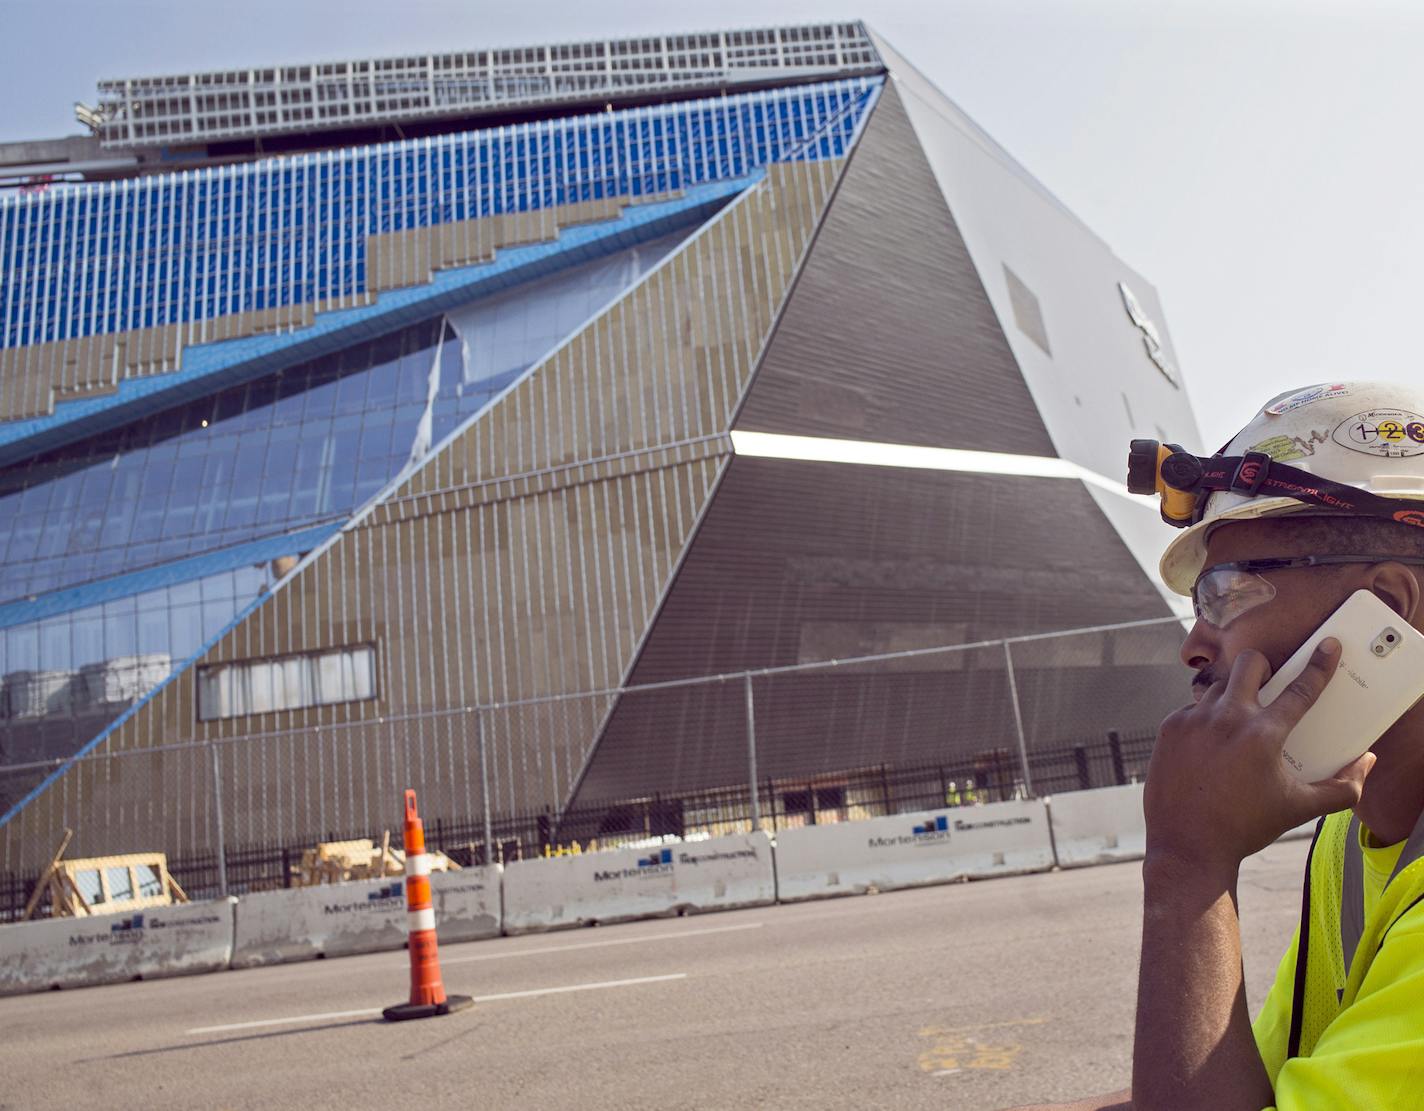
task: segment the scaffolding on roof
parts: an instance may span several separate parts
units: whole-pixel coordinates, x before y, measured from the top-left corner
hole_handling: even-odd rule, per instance
[[[818,24],[657,36],[100,81],[98,108],[76,104],[76,114],[107,147],[177,146],[453,117],[463,118],[564,103],[575,104],[679,92],[875,73],[884,67],[862,22]]]

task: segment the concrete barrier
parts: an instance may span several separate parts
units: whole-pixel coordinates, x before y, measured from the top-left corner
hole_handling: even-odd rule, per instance
[[[438,939],[441,944],[477,940],[498,936],[502,933],[502,867],[496,865],[489,867],[471,867],[444,873],[434,873],[430,876]]]
[[[404,948],[408,926],[403,877],[379,879],[247,894],[238,902],[232,967],[237,968]],[[500,873],[495,866],[431,874],[431,886],[439,940],[449,943],[498,936],[501,931]]]
[[[134,913],[54,919],[0,926],[0,995],[174,976],[226,969],[233,951],[235,898],[148,909]]]
[[[779,831],[776,840],[777,898],[785,902],[896,889],[1051,868],[1053,858],[1045,810],[1041,801],[1031,800],[905,814],[866,821],[819,825]]]
[[[1046,800],[1058,863],[1063,869],[1142,859],[1145,854],[1145,825],[1143,807],[1143,783],[1055,795]],[[1313,837],[1318,822],[1313,819],[1286,832],[1277,840],[1282,842]]]
[[[1143,814],[1143,784],[1119,786],[1066,793],[1048,798],[1047,804],[1058,864],[1064,868],[1141,859],[1145,852],[1145,826]]]
[[[239,968],[402,948],[406,939],[406,912],[403,877],[390,878],[288,889],[244,895],[237,905],[232,967]]]
[[[771,845],[767,835],[761,832],[651,848],[608,851],[509,863],[504,871],[504,933],[516,934],[690,912],[772,904],[776,897]]]

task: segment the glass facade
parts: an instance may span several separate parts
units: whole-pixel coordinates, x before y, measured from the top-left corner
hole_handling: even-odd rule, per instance
[[[712,99],[550,120],[383,145],[332,151],[0,198],[0,349],[212,318],[350,296],[366,291],[365,243],[371,235],[606,198],[651,196],[745,175],[770,163],[844,156],[882,78],[862,77]]]
[[[124,666],[158,669],[158,657],[180,664],[225,627],[239,608],[252,601],[274,580],[270,567],[245,567],[91,606],[37,622],[12,626],[0,632],[0,674],[6,674],[6,704],[11,717],[32,717],[94,703],[121,701],[136,696],[123,682],[115,683],[106,676],[94,679],[83,691],[53,682],[46,696],[21,699],[10,679],[20,673],[34,681],[39,676],[77,675],[82,669],[116,660],[126,661]]]
[[[274,581],[272,568],[249,566],[83,608],[63,615],[0,630],[0,757],[6,765],[67,756],[165,678],[221,631]]]
[[[679,233],[544,278],[395,333],[220,393],[0,471],[0,603],[346,517],[465,420],[480,411],[546,353],[642,276],[681,241]]]
[[[346,517],[360,494],[371,495],[398,469],[410,452],[410,432],[424,406],[431,371],[440,350],[440,319],[203,399],[0,472],[0,535],[7,542],[0,578],[0,601],[38,594],[318,522]],[[397,426],[405,426],[407,435],[392,438]]]

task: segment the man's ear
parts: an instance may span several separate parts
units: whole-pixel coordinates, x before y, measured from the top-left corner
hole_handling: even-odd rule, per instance
[[[1421,601],[1424,597],[1419,581],[1409,566],[1394,562],[1385,562],[1371,568],[1366,586],[1393,610],[1411,624],[1424,617],[1421,611]]]

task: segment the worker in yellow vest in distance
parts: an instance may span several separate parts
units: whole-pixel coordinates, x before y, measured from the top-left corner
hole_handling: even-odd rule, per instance
[[[956,780],[948,780],[946,788],[945,805],[953,807],[976,804],[979,800],[979,795],[976,789],[975,779],[971,777],[964,780],[962,784]]]
[[[1342,645],[1326,637],[1301,675],[1264,709],[1257,694],[1269,678],[1356,591],[1367,590],[1415,630],[1424,631],[1424,389],[1388,383],[1356,382],[1313,386],[1274,398],[1215,458],[1196,458],[1169,445],[1135,441],[1129,487],[1160,494],[1164,519],[1183,528],[1162,559],[1163,578],[1173,590],[1192,596],[1197,619],[1180,652],[1192,678],[1193,703],[1171,715],[1160,728],[1145,786],[1144,920],[1131,1089],[1061,1108],[1424,1109],[1424,701],[1407,711],[1358,759],[1323,780],[1305,785],[1289,775],[1282,753],[1291,731],[1336,676]],[[1301,921],[1252,1027],[1243,980],[1236,888],[1239,864],[1292,828],[1321,816],[1306,868]]]

